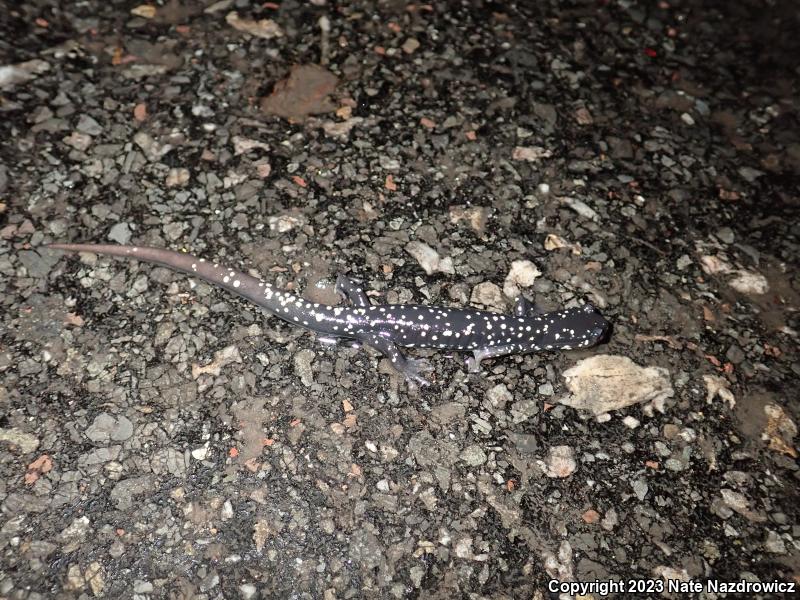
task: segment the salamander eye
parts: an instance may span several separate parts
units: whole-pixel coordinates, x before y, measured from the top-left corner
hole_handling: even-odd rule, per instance
[[[596,341],[596,343],[600,343],[606,340],[608,336],[609,332],[609,327],[594,327],[590,332],[590,338]]]
[[[597,310],[595,306],[591,303],[586,303],[583,308],[583,311],[588,314],[592,314],[597,312]]]

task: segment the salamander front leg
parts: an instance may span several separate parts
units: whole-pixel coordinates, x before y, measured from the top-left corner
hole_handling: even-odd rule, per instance
[[[371,348],[379,352],[388,358],[391,361],[392,367],[402,374],[410,381],[423,386],[429,385],[429,382],[420,375],[420,373],[432,370],[427,360],[419,359],[410,359],[406,357],[399,351],[394,343],[389,339],[376,334],[361,334],[356,337],[362,344]]]
[[[546,312],[540,307],[524,298],[523,296],[519,296],[516,301],[514,311],[515,316],[537,316],[543,314]]]
[[[358,285],[345,276],[340,274],[337,277],[334,290],[348,300],[355,306],[361,308],[365,308],[371,306],[368,298],[362,289],[357,286]]]
[[[480,364],[482,360],[510,354],[518,351],[518,346],[504,345],[502,346],[487,346],[473,350],[474,358],[468,358],[467,361],[468,367],[470,372],[475,373],[480,371]]]

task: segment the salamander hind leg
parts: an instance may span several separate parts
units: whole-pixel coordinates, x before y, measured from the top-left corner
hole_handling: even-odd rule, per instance
[[[422,386],[426,386],[431,384],[420,374],[432,370],[429,362],[423,359],[410,359],[406,357],[399,351],[394,343],[389,339],[376,334],[368,333],[357,335],[357,339],[363,344],[379,352],[388,358],[391,362],[393,368],[406,377],[409,381]]]
[[[480,372],[480,364],[482,360],[495,357],[511,354],[518,351],[517,347],[510,345],[504,345],[502,346],[486,346],[473,350],[473,354],[474,358],[467,359],[468,368],[470,372],[475,373]]]
[[[335,291],[351,302],[355,307],[369,307],[370,303],[368,298],[362,289],[354,282],[345,276],[340,274],[337,277],[335,285]]]

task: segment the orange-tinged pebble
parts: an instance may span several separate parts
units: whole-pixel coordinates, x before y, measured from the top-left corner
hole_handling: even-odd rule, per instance
[[[138,103],[134,108],[133,114],[136,121],[141,122],[145,121],[148,117],[147,106],[143,103]]]
[[[589,509],[583,513],[582,518],[585,523],[592,524],[596,523],[600,520],[601,516],[597,511],[593,509]]]
[[[53,465],[51,457],[47,454],[43,454],[31,463],[27,466],[29,470],[35,470],[41,473],[46,473],[51,470]]]
[[[238,449],[236,447],[232,447],[229,451],[229,456],[233,458],[234,458],[238,457],[239,453]]]

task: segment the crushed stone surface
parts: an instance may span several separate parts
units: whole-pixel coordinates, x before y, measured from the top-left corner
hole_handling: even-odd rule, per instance
[[[789,0],[728,2],[350,2],[314,1],[0,2],[0,599],[33,600],[52,598],[547,598],[549,580],[796,581],[800,578],[800,471],[797,463],[800,156],[797,9]],[[132,243],[183,250],[258,275],[283,289],[331,302],[337,272],[361,282],[372,302],[484,307],[509,312],[518,293],[546,311],[592,302],[614,325],[605,348],[489,359],[471,374],[462,355],[410,350],[431,363],[431,387],[411,388],[380,357],[346,343],[329,345],[204,282],[144,263],[45,250],[50,242]]]

